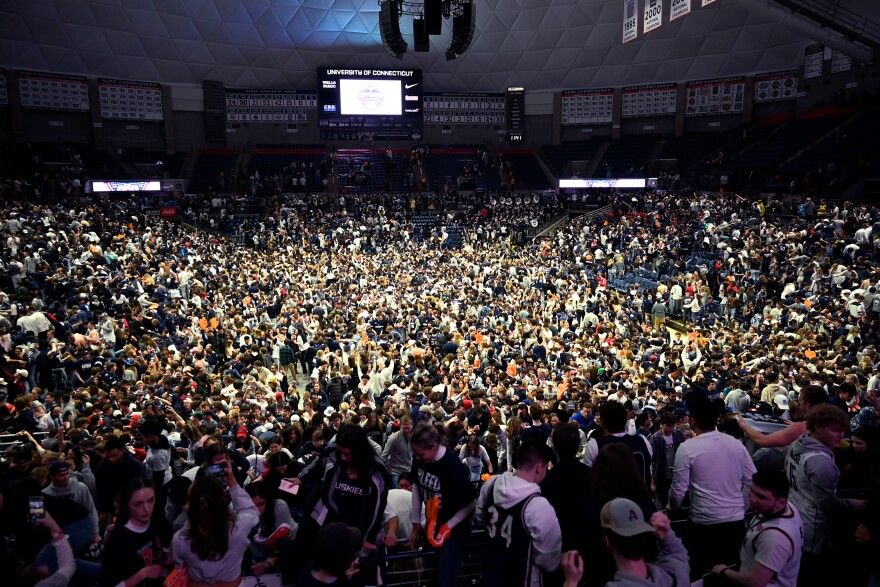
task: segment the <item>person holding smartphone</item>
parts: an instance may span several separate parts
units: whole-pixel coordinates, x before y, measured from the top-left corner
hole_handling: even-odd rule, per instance
[[[187,566],[190,587],[237,587],[241,581],[241,568],[244,555],[250,547],[250,533],[260,521],[260,515],[250,496],[243,490],[236,479],[231,462],[226,458],[223,463],[225,485],[209,472],[197,479],[191,487],[186,525],[174,535],[172,542],[172,553],[175,567]],[[232,510],[228,507],[231,498]]]
[[[42,526],[48,531],[51,537],[51,543],[55,549],[58,568],[54,573],[36,583],[36,587],[66,587],[76,571],[76,565],[74,555],[67,536],[45,508],[43,496],[30,498],[30,507],[32,522],[35,526]]]

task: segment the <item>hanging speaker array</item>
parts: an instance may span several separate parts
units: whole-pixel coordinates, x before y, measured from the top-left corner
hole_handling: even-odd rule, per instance
[[[413,16],[413,29],[414,51],[419,52],[430,52],[430,36],[441,34],[443,19],[452,21],[450,40],[445,52],[446,60],[453,60],[462,55],[472,43],[475,31],[475,8],[471,0],[423,0],[423,2],[412,2],[405,0],[380,0],[380,29],[383,45],[389,54],[400,59],[409,47],[401,32],[400,19],[402,15]]]

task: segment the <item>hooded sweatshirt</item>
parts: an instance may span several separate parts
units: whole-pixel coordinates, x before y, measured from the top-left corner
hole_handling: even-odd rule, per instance
[[[841,498],[836,495],[836,487],[840,472],[834,461],[832,450],[806,433],[796,440],[786,451],[785,468],[790,484],[789,502],[793,504],[800,513],[803,523],[803,550],[812,553],[821,553],[826,545],[829,549],[833,546],[831,514],[836,510],[855,509],[851,500]]]
[[[487,502],[492,501],[506,511],[533,495],[523,509],[522,520],[531,540],[532,565],[536,565],[545,570],[552,571],[558,566],[560,561],[562,540],[560,526],[554,509],[546,499],[540,495],[540,488],[538,484],[525,480],[513,473],[507,472],[495,477],[491,482],[486,483],[481,490],[476,509],[476,520],[480,526],[485,527],[493,522],[491,513],[487,511]],[[540,572],[527,574],[532,577],[531,585],[540,585]]]
[[[670,530],[659,543],[659,556],[656,562],[647,564],[649,576],[645,578],[619,571],[615,574],[613,579],[607,583],[605,587],[640,587],[644,586],[663,587],[685,586],[690,584],[688,554],[679,538]]]

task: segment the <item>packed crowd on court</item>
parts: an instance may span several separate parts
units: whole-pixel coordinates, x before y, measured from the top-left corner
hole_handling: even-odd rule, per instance
[[[236,587],[244,577],[280,574],[283,585],[370,585],[386,583],[457,585],[462,561],[481,552],[480,580],[487,585],[682,585],[704,577],[707,585],[878,585],[880,411],[880,285],[880,208],[835,201],[752,199],[733,194],[648,193],[611,197],[609,214],[587,215],[521,246],[513,237],[514,209],[489,199],[450,215],[464,230],[462,246],[452,248],[443,229],[416,235],[411,207],[377,209],[357,199],[326,213],[290,202],[252,226],[254,240],[245,246],[190,226],[145,218],[130,202],[46,203],[6,198],[0,211],[3,272],[0,296],[0,431],[7,436],[0,480],[3,560],[21,584],[55,585]],[[765,435],[749,423],[756,412],[778,422],[778,431]],[[542,204],[526,212],[546,219]],[[421,549],[419,557],[393,556]]]

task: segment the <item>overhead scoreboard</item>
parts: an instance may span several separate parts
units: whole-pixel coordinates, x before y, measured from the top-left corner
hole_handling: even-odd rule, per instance
[[[505,114],[507,130],[506,139],[510,142],[520,142],[524,140],[526,128],[525,119],[525,96],[523,87],[508,87],[506,94],[506,103]]]
[[[321,140],[393,140],[422,138],[424,98],[422,80],[422,71],[418,69],[349,69],[322,67],[317,69],[318,87],[317,94]]]
[[[307,123],[308,112],[317,109],[317,95],[315,91],[269,89],[226,89],[226,114],[227,122],[234,123]]]
[[[425,93],[424,98],[424,123],[429,125],[478,124],[501,125],[505,123],[505,106],[506,102],[504,93],[475,92],[445,92],[441,93]]]

